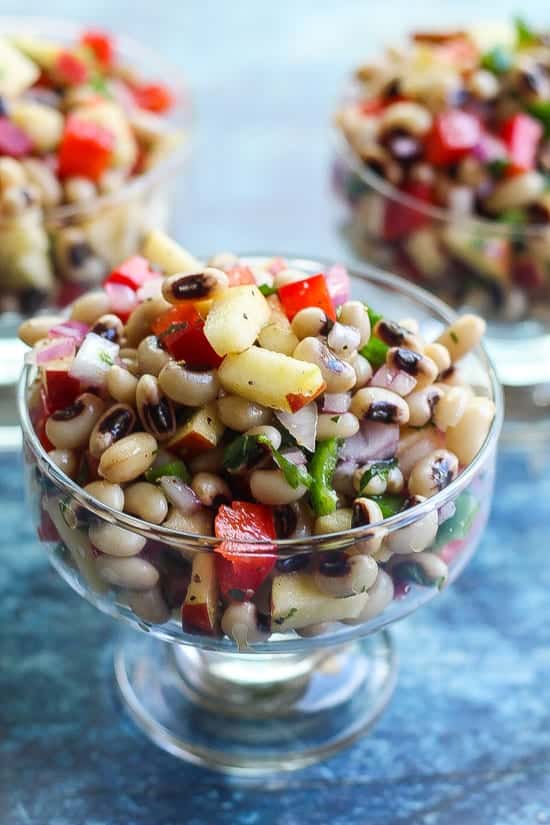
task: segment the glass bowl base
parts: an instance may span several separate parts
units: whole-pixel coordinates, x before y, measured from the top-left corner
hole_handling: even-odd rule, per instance
[[[396,683],[397,664],[390,635],[385,631],[352,643],[304,654],[220,654],[160,642],[150,637],[135,634],[121,645],[115,654],[115,675],[117,684],[130,716],[156,744],[175,756],[211,769],[251,778],[301,768],[319,761],[348,746],[374,724],[388,703]]]

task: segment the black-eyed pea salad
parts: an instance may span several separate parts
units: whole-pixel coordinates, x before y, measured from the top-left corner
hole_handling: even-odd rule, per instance
[[[448,561],[463,549],[478,520],[481,499],[469,488],[443,506],[427,509],[424,504],[459,478],[484,444],[495,413],[494,403],[463,380],[459,362],[480,342],[485,324],[474,315],[459,317],[433,341],[426,341],[414,319],[394,320],[351,296],[348,272],[339,265],[313,274],[295,268],[282,258],[243,260],[227,252],[203,263],[158,230],[147,236],[141,255],[126,260],[108,275],[102,289],[79,297],[64,317],[33,318],[21,324],[20,338],[32,348],[26,357],[37,373],[27,399],[35,433],[50,460],[93,501],[146,522],[155,539],[53,497],[46,484],[43,492],[41,538],[64,543],[79,573],[97,593],[111,593],[144,623],[179,621],[185,633],[231,637],[240,648],[282,634],[314,635],[340,624],[359,624],[375,617],[412,586],[442,586],[448,577]],[[205,542],[191,548],[164,539],[158,526]],[[132,294],[123,311],[112,299],[111,284],[123,284]],[[424,508],[398,530],[386,525],[387,518]]]

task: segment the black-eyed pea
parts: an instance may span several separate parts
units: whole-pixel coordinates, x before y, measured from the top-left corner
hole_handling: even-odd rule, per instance
[[[165,601],[159,586],[156,585],[146,590],[128,590],[119,592],[118,597],[118,601],[128,606],[138,618],[147,623],[156,625],[165,623],[170,619],[171,613]]]
[[[371,465],[364,465],[357,468],[353,474],[353,486],[355,491],[365,496],[380,495],[386,493],[387,482],[382,474],[374,474],[368,481],[364,481],[365,473],[367,473]]]
[[[419,103],[405,100],[392,103],[384,109],[380,117],[379,129],[381,134],[397,130],[401,130],[416,137],[421,137],[429,131],[432,123],[432,115],[429,109]]]
[[[223,469],[224,455],[224,449],[216,447],[198,454],[190,459],[188,463],[188,467],[193,475],[201,472],[218,473]]]
[[[294,488],[287,482],[283,474],[280,470],[256,470],[251,473],[249,481],[251,493],[255,500],[263,504],[274,506],[278,506],[288,504],[298,500],[304,496],[306,489],[304,485],[300,484]]]
[[[398,325],[406,329],[411,333],[415,335],[419,335],[420,330],[418,321],[413,318],[404,318],[397,321]]]
[[[131,406],[135,405],[136,390],[138,381],[137,377],[128,370],[118,365],[113,365],[107,373],[106,380],[107,391],[115,401]]]
[[[448,450],[440,449],[433,452],[416,463],[411,471],[408,481],[408,488],[411,495],[430,497],[447,487],[458,475],[459,463],[457,456]]]
[[[442,344],[435,342],[425,344],[424,350],[424,354],[436,364],[438,371],[438,375],[440,375],[446,371],[451,365],[451,357],[447,348]]]
[[[74,479],[78,473],[79,465],[80,464],[78,455],[76,451],[71,449],[56,449],[49,452],[48,455],[55,465],[66,474],[69,478]]]
[[[419,390],[428,385],[432,384],[437,378],[439,371],[436,364],[429,358],[423,354],[412,350],[400,347],[393,347],[388,350],[386,357],[386,365],[402,371],[414,377],[416,381],[416,390]]]
[[[162,294],[165,300],[176,305],[191,300],[203,300],[213,297],[216,292],[222,288],[227,287],[229,282],[226,274],[223,270],[212,267],[208,267],[200,273],[175,274],[164,279],[162,283]]]
[[[409,410],[409,425],[412,427],[423,427],[435,417],[435,413],[444,396],[443,390],[434,385],[422,389],[414,392],[407,396],[406,400]]]
[[[216,399],[220,387],[216,370],[195,371],[188,368],[184,362],[177,362],[170,359],[161,370],[158,376],[158,384],[167,397],[176,402],[185,406],[200,407]]]
[[[433,414],[433,420],[439,430],[445,431],[450,427],[456,426],[464,414],[471,397],[470,390],[459,386],[448,388],[442,395],[435,408]]]
[[[349,438],[356,434],[359,430],[359,422],[357,418],[353,413],[349,412],[335,415],[328,413],[318,414],[317,430],[316,439],[321,441],[333,438],[340,438],[344,439]]]
[[[121,486],[105,481],[94,481],[85,486],[84,490],[91,496],[107,506],[119,511],[124,509],[125,496]]]
[[[420,552],[430,546],[435,539],[439,527],[437,510],[433,509],[405,527],[392,530],[386,537],[385,546],[391,555],[396,554],[403,554]],[[421,495],[411,495],[404,504],[404,509],[409,509],[427,500]]]
[[[254,427],[266,425],[272,420],[272,411],[258,404],[246,400],[238,396],[227,395],[222,398],[219,398],[217,404],[219,417],[224,425],[229,428],[243,433]]]
[[[456,425],[448,428],[446,432],[446,443],[449,449],[453,451],[462,465],[465,466],[471,463],[481,448],[488,434],[495,415],[495,405],[493,401],[487,398],[475,397],[468,402],[465,412]]]
[[[259,425],[249,429],[245,433],[245,435],[252,436],[261,436],[268,439],[272,447],[276,450],[280,448],[282,441],[281,433],[275,427],[268,425]]]
[[[357,391],[353,396],[350,407],[351,412],[360,420],[369,420],[384,423],[397,423],[401,426],[409,421],[409,410],[406,400],[392,391],[376,387],[366,387]]]
[[[410,581],[410,569],[412,565],[417,571],[414,576],[414,582],[420,581],[426,586],[436,586],[440,589],[444,586],[448,578],[448,567],[444,560],[434,553],[424,551],[424,552],[405,554],[394,554],[387,564],[387,570],[397,579],[401,579],[405,581]]]
[[[148,590],[157,584],[159,577],[157,569],[148,561],[137,556],[124,558],[105,555],[96,557],[94,564],[97,572],[102,580],[114,586],[134,590]]]
[[[141,374],[148,374],[157,377],[165,365],[172,359],[168,352],[161,347],[157,336],[153,335],[148,335],[139,344],[137,348],[137,363]]]
[[[104,410],[104,402],[97,396],[91,393],[84,393],[77,397],[73,404],[54,413],[47,419],[45,428],[47,437],[57,449],[76,449],[83,446],[88,442],[91,432]]]
[[[103,453],[116,442],[128,435],[132,432],[136,421],[136,417],[134,411],[130,406],[123,404],[115,404],[106,411],[99,419],[96,423],[89,437],[89,449],[92,456],[99,459]]]
[[[151,333],[151,325],[159,316],[171,308],[171,304],[162,297],[156,297],[147,299],[138,305],[132,312],[126,324],[125,331],[126,338],[129,346],[137,348],[141,340]]]
[[[146,521],[156,524],[160,524],[164,522],[168,513],[168,504],[165,496],[163,492],[157,485],[144,481],[131,484],[124,490],[124,501],[123,505],[126,512],[136,516]]]
[[[162,391],[157,378],[152,375],[142,375],[138,382],[136,390],[136,405],[139,417],[145,430],[150,433],[160,442],[168,440],[176,431],[176,416],[174,406],[171,399]]]
[[[353,356],[350,362],[356,374],[355,390],[365,387],[369,382],[373,375],[373,370],[371,364],[365,357],[358,353]]]
[[[328,393],[334,393],[345,392],[354,387],[356,380],[355,370],[350,364],[336,357],[326,345],[317,338],[308,337],[300,341],[293,354],[296,359],[315,364],[319,367]]]
[[[232,498],[231,490],[228,485],[221,476],[207,472],[200,472],[193,477],[191,484],[193,490],[204,506],[209,507],[216,507],[223,503],[230,503]]]
[[[367,308],[361,301],[347,301],[341,307],[339,317],[340,322],[345,325],[355,328],[359,333],[359,337],[358,348],[364,346],[369,340],[371,333],[371,326]]]
[[[170,507],[168,515],[163,524],[164,527],[174,530],[180,533],[187,533],[195,535],[208,536],[213,535],[213,511],[206,508],[199,509],[194,512],[185,514],[175,507]]]
[[[129,530],[122,528],[117,525],[104,522],[92,525],[89,529],[89,539],[94,546],[104,554],[115,557],[129,557],[138,555],[143,549],[146,543],[146,539],[142,536]]]
[[[376,524],[383,521],[383,515],[380,507],[378,503],[366,497],[360,497],[355,499],[352,509],[352,528],[360,527],[372,524]],[[375,555],[380,548],[387,531],[384,527],[373,527],[373,529],[364,535],[354,544],[354,552],[366,555]]]
[[[113,314],[108,313],[99,317],[92,327],[91,331],[107,340],[118,343],[122,340],[124,332],[124,326],[119,317]]]
[[[154,461],[158,446],[156,439],[148,433],[135,433],[125,437],[110,447],[102,454],[99,465],[99,474],[113,483],[123,483],[135,480],[150,467]]]
[[[71,306],[70,319],[85,323],[91,326],[102,316],[110,313],[111,303],[110,298],[106,292],[102,290],[89,292],[76,299]]]
[[[368,599],[362,611],[353,619],[345,620],[345,624],[355,625],[364,623],[380,615],[393,600],[394,596],[394,584],[391,576],[382,569],[379,569],[377,577],[374,583],[368,591]]]
[[[63,323],[63,316],[39,315],[34,318],[31,318],[22,322],[18,329],[18,336],[23,342],[29,346],[33,346],[46,337],[51,329],[58,324]]]
[[[348,556],[343,551],[331,551],[320,555],[318,566],[313,575],[317,588],[328,595],[338,598],[346,597],[365,592],[374,584],[378,571],[378,566],[375,560],[365,555]]]
[[[221,621],[221,628],[224,633],[236,642],[239,650],[244,650],[252,643],[264,641],[268,638],[270,634],[259,627],[258,622],[258,615],[256,606],[251,602],[242,602],[229,605],[224,612]]]
[[[404,487],[404,478],[401,469],[397,466],[390,468],[387,476],[386,485],[386,492],[393,494],[400,493]]]
[[[449,325],[438,338],[436,342],[446,347],[449,353],[452,363],[454,363],[462,358],[478,345],[486,329],[486,324],[483,319],[475,315],[469,314],[465,314]]]
[[[324,311],[318,307],[306,307],[298,312],[292,320],[291,325],[292,331],[299,340],[310,337],[314,337],[327,334],[333,322],[328,319]]]
[[[409,349],[419,353],[423,352],[424,345],[417,334],[395,322],[381,319],[376,322],[373,333],[377,337],[390,347],[396,347]]]
[[[329,514],[317,517],[314,522],[313,531],[314,535],[322,535],[342,532],[350,529],[352,525],[352,512],[351,508],[340,508]]]
[[[353,357],[360,345],[361,336],[359,330],[354,327],[336,321],[333,325],[327,337],[327,343],[330,349],[340,358],[347,360]]]

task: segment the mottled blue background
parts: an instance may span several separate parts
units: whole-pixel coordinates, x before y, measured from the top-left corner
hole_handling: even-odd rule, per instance
[[[150,744],[123,716],[112,687],[111,658],[117,626],[74,595],[50,570],[25,521],[20,470],[15,455],[0,457],[0,492],[3,544],[0,584],[2,619],[0,658],[0,825],[302,825],[389,825],[543,825],[550,822],[550,567],[549,563],[550,485],[549,456],[539,451],[536,463],[520,451],[501,456],[493,516],[479,553],[455,587],[394,630],[401,658],[400,682],[390,707],[370,736],[332,760],[289,777],[282,788],[246,788],[173,759]],[[428,2],[414,4],[315,0],[256,2],[87,2],[49,2],[46,12],[118,28],[164,51],[186,71],[196,103],[198,125],[191,173],[181,191],[177,235],[195,250],[274,249],[340,257],[346,253],[337,233],[327,174],[330,151],[327,121],[346,71],[380,40],[411,24],[495,17],[518,8],[518,3]],[[3,13],[20,13],[21,2],[2,2]],[[25,13],[41,14],[42,3],[26,0]],[[541,1],[532,5],[532,16],[541,20],[544,6]]]

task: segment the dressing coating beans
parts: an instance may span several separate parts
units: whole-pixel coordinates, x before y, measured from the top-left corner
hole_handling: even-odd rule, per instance
[[[318,307],[306,307],[298,312],[292,320],[291,325],[292,331],[299,340],[309,337],[314,337],[327,334],[332,323],[327,317],[324,311]]]
[[[157,584],[159,577],[157,569],[149,562],[139,557],[118,558],[111,556],[103,555],[95,558],[95,567],[100,577],[110,585],[137,590],[148,590]]]
[[[348,301],[343,304],[340,310],[339,319],[341,323],[354,328],[359,332],[359,340],[358,347],[364,346],[369,340],[371,333],[371,324],[366,306],[361,301]]]
[[[151,330],[151,325],[158,317],[171,308],[171,304],[161,297],[154,297],[146,300],[137,306],[131,314],[126,324],[125,331],[126,338],[129,346],[137,347],[143,338],[150,334]]]
[[[146,539],[142,536],[113,524],[104,522],[92,525],[89,529],[89,537],[92,544],[100,551],[110,556],[119,557],[130,557],[139,554],[146,544]]]
[[[88,442],[91,432],[104,409],[104,402],[97,396],[91,393],[82,393],[73,404],[52,414],[47,420],[45,428],[47,437],[57,449],[75,449],[83,446]]]
[[[158,339],[155,335],[147,335],[139,344],[137,350],[137,360],[139,371],[143,374],[149,374],[154,376],[158,376],[163,367],[171,360],[170,354],[160,347]]]
[[[358,418],[386,423],[398,423],[402,425],[407,423],[409,419],[409,409],[405,400],[394,392],[382,388],[372,387],[366,387],[356,392],[351,401],[350,409]]]
[[[132,432],[136,421],[136,417],[134,411],[130,406],[123,404],[116,404],[111,407],[100,417],[90,435],[89,444],[90,453],[96,458],[100,457],[104,451],[114,443]]]
[[[460,317],[450,325],[438,338],[436,343],[441,344],[447,348],[452,362],[456,362],[478,345],[486,329],[486,324],[484,320],[479,317],[474,315],[467,314]]]
[[[79,460],[76,452],[70,449],[56,449],[49,452],[48,454],[50,458],[56,465],[60,469],[70,478],[74,479],[78,472],[79,464]]]
[[[293,358],[315,364],[319,367],[328,393],[345,392],[351,389],[355,384],[356,378],[354,369],[350,364],[337,358],[326,345],[316,338],[309,337],[302,340],[294,350]]]
[[[129,513],[149,522],[156,524],[161,524],[166,518],[168,511],[168,504],[165,496],[161,489],[156,485],[148,482],[137,482],[128,486],[124,492],[124,510]]]
[[[148,433],[135,433],[125,437],[107,449],[101,456],[99,467],[99,474],[113,483],[123,483],[134,480],[148,469],[153,462],[158,448],[156,439]]]
[[[135,398],[138,379],[128,370],[118,365],[113,365],[107,373],[106,380],[107,390],[114,400],[132,406],[135,404]]]
[[[166,301],[172,304],[178,304],[190,300],[203,300],[212,297],[217,290],[228,286],[229,281],[226,273],[219,269],[212,267],[208,267],[201,273],[177,274],[164,279],[162,283],[162,294]]]
[[[29,319],[21,323],[18,330],[18,335],[23,342],[29,346],[33,346],[39,341],[46,337],[51,329],[58,324],[62,323],[64,319],[60,316],[44,315]]]
[[[124,493],[120,485],[111,483],[106,481],[94,481],[85,486],[84,490],[90,495],[106,505],[116,510],[123,511],[125,499]]]
[[[76,299],[71,306],[70,318],[90,325],[94,324],[96,320],[110,311],[110,299],[106,292],[102,290],[100,291],[90,292]]]
[[[158,382],[162,390],[169,398],[178,403],[194,407],[203,406],[216,398],[219,390],[219,381],[215,370],[195,371],[187,368],[184,362],[178,362],[169,360],[158,374]]]
[[[295,488],[291,487],[280,470],[257,470],[251,473],[249,481],[251,493],[256,500],[261,503],[276,506],[288,504],[302,498],[306,491],[306,488],[300,484]]]
[[[229,428],[239,432],[245,432],[254,427],[269,424],[272,418],[272,414],[270,410],[258,404],[246,400],[238,396],[228,395],[218,399],[217,405],[219,417],[224,425]]]
[[[176,427],[176,417],[174,407],[171,400],[161,391],[157,378],[151,375],[142,375],[138,382],[136,393],[136,404],[139,417],[145,430],[154,435],[157,440],[162,442],[168,439],[174,434]]]
[[[456,477],[458,473],[459,462],[455,454],[445,449],[441,449],[433,452],[415,464],[408,479],[408,487],[411,494],[429,497],[440,491],[450,484]]]

